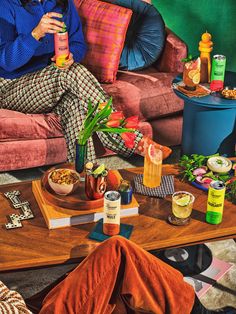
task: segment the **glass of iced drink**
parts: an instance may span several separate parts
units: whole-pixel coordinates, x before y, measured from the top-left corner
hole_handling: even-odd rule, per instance
[[[191,214],[192,212],[193,205],[195,198],[191,193],[184,191],[177,191],[179,192],[175,192],[172,196],[172,213],[168,218],[169,222],[175,225],[185,225],[189,223]]]
[[[162,164],[162,151],[159,149],[154,146],[156,145],[150,144],[144,158],[144,165],[143,184],[146,186],[152,188],[160,186],[161,182]]]
[[[200,68],[201,62],[200,58],[195,59],[197,60],[192,60],[184,63],[183,78],[183,82],[185,86],[185,89],[194,91],[195,89],[196,91],[196,87],[200,82]]]

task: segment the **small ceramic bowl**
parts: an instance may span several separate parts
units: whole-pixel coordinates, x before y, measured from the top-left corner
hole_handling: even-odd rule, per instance
[[[68,195],[72,193],[76,190],[79,185],[80,181],[80,175],[75,170],[63,168],[59,168],[59,169],[52,170],[48,175],[48,181],[49,185],[55,193],[59,194],[60,195]]]
[[[231,99],[236,100],[236,87],[234,86],[225,86],[223,90],[221,92],[221,96],[226,99]]]

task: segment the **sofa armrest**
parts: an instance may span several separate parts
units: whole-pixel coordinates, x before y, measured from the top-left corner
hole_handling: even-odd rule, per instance
[[[162,53],[160,57],[156,63],[153,65],[161,72],[177,72],[179,73],[183,71],[183,64],[180,59],[187,57],[187,46],[178,36],[173,33],[170,29],[166,28],[166,40],[164,48]]]

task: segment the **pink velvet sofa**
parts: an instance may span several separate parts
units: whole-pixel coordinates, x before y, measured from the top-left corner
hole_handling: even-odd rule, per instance
[[[182,69],[181,59],[185,57],[187,53],[187,48],[185,43],[168,29],[164,51],[156,64],[149,68],[138,72],[127,72],[119,71],[116,82],[112,84],[103,84],[104,89],[113,97],[114,105],[117,110],[123,110],[126,116],[138,115],[140,119],[140,130],[145,134],[153,138],[159,143],[170,146],[181,144],[182,120],[183,101],[173,94],[171,87],[171,83],[173,79]],[[58,116],[54,114],[25,114],[10,110],[0,109],[0,171],[5,171],[35,167],[59,163],[66,161],[67,157],[67,152],[66,145]]]

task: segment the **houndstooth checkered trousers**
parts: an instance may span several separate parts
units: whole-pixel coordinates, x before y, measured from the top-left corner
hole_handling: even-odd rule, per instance
[[[61,70],[53,65],[48,66],[41,70],[27,74],[15,79],[6,79],[0,78],[0,100],[1,108],[13,110],[25,113],[44,113],[53,112],[59,115],[67,145],[68,157],[68,162],[73,162],[75,157],[75,142],[78,136],[78,132],[86,115],[87,107],[89,98],[93,104],[100,102],[104,102],[110,98],[105,92],[95,77],[81,64],[74,63],[68,70]],[[116,143],[116,145],[103,133],[97,133],[103,145],[111,150],[128,157],[132,154],[138,143],[142,139],[142,134],[136,130],[136,146],[132,149],[128,149],[125,145],[119,134],[112,134],[113,139]],[[96,157],[92,140],[90,140],[88,146],[88,160],[94,161]]]

